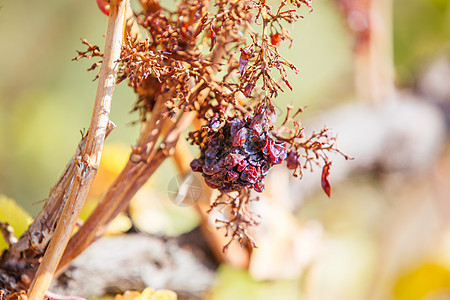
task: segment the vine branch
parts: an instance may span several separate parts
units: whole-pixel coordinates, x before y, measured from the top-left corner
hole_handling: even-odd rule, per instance
[[[75,226],[76,222],[99,166],[105,137],[109,120],[109,114],[118,66],[117,61],[120,57],[124,30],[126,9],[128,0],[117,0],[111,2],[111,8],[105,47],[104,60],[102,64],[92,117],[86,140],[86,146],[82,155],[76,159],[77,167],[76,173],[72,180],[69,196],[57,224],[55,231],[36,274],[32,282],[28,293],[30,300],[42,300],[50,284],[64,250]]]

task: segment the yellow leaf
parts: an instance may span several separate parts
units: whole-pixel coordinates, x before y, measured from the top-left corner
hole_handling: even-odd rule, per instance
[[[102,153],[102,157],[98,171],[89,193],[88,199],[92,199],[99,200],[105,192],[109,186],[113,183],[115,179],[125,165],[128,159],[130,151],[130,148],[120,144],[106,144],[104,148]]]
[[[402,300],[421,300],[430,295],[437,293],[445,293],[446,296],[450,296],[450,270],[443,266],[432,263],[426,263],[399,278],[395,285],[394,291],[395,299]]]
[[[28,227],[32,220],[28,213],[13,200],[3,195],[0,195],[0,222],[8,223],[14,230],[14,232],[17,237],[21,235]],[[0,234],[0,251],[8,247],[2,236]]]
[[[156,291],[152,299],[153,300],[177,300],[177,294],[174,292],[170,290],[167,290],[164,289]]]
[[[147,287],[141,294],[137,291],[127,291],[125,292],[121,295],[119,294],[115,296],[114,300],[177,300],[177,295],[174,291],[164,289],[156,291],[152,288],[151,287]]]
[[[115,300],[136,300],[140,298],[140,293],[137,291],[125,291],[122,295],[118,294],[117,296],[116,294]]]
[[[153,288],[149,287],[148,287],[144,289],[141,295],[141,300],[148,299],[152,299],[154,294],[155,294],[155,292]]]
[[[108,227],[106,234],[109,235],[116,235],[121,234],[127,231],[131,228],[132,224],[131,220],[130,219],[126,214],[122,213],[120,213],[110,224]]]

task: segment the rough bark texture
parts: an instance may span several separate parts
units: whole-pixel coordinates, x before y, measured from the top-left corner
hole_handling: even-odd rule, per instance
[[[180,298],[199,299],[214,281],[216,265],[198,228],[197,230],[176,238],[164,238],[152,236],[145,234],[129,234],[111,237],[105,237],[95,242],[74,260],[70,268],[58,278],[50,289],[53,292],[74,296],[91,297],[119,293],[128,290],[141,290],[149,286],[156,289],[166,288],[176,291]]]

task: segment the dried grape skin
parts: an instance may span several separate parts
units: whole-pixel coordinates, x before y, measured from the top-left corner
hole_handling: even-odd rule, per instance
[[[247,133],[247,129],[244,127],[237,131],[235,135],[232,136],[232,146],[235,147],[242,147],[244,144],[246,140]]]
[[[201,172],[206,181],[207,185],[224,193],[240,190],[243,187],[249,187],[258,192],[262,192],[265,188],[263,182],[270,169],[273,165],[281,163],[286,157],[287,153],[285,144],[276,142],[270,135],[268,131],[267,121],[267,117],[261,113],[257,113],[255,117],[246,117],[242,120],[237,118],[231,118],[222,123],[221,127],[216,128],[218,120],[217,118],[213,118],[206,132],[205,142],[202,147],[200,157],[191,162],[192,171]]]

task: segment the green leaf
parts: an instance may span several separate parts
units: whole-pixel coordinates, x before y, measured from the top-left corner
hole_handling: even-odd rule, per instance
[[[247,270],[239,269],[226,265],[221,265],[217,271],[218,276],[215,286],[211,289],[208,300],[223,300],[227,299],[240,300],[272,300],[279,299],[288,300],[301,299],[301,289],[299,286],[299,279],[294,279],[290,280],[284,279],[269,281],[263,281],[255,279],[249,274]]]
[[[16,236],[20,236],[28,227],[32,220],[28,213],[13,200],[5,196],[0,194],[0,222],[7,223],[12,226],[13,229]],[[3,237],[0,234],[0,252],[7,248],[7,244]]]

